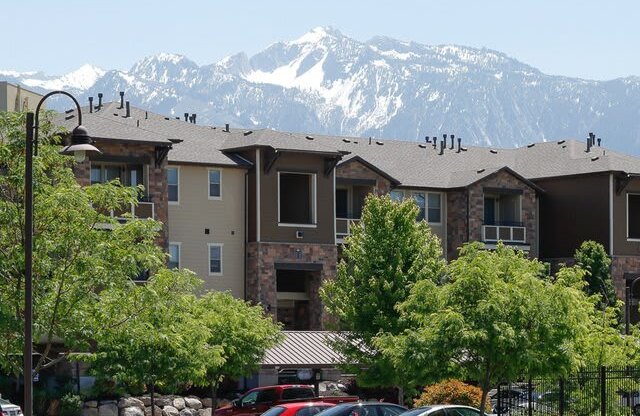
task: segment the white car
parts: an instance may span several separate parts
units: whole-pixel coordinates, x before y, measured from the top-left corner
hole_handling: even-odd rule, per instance
[[[20,407],[11,403],[7,400],[3,399],[0,396],[0,416],[23,416],[23,413]]]
[[[479,409],[467,406],[457,405],[433,405],[431,406],[426,406],[409,410],[398,416],[481,416]],[[485,415],[489,415],[489,413],[485,413]]]

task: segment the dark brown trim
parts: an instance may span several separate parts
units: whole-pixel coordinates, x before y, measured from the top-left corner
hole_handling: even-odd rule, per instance
[[[91,136],[92,139],[101,141],[114,142],[122,142],[136,144],[149,144],[157,146],[171,146],[172,144],[171,140],[161,141],[154,141],[138,140],[123,138],[111,138],[95,136]]]
[[[323,264],[319,263],[295,263],[275,262],[273,267],[277,270],[285,270],[308,271],[321,271],[323,268]]]
[[[218,167],[225,168],[251,169],[254,165],[230,165],[219,163],[192,162],[184,161],[175,161],[169,159],[167,163],[172,166],[180,165],[181,166]]]

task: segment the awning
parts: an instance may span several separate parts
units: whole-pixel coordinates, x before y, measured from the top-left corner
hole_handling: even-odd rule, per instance
[[[268,350],[261,364],[264,367],[297,368],[332,368],[345,362],[344,357],[332,348],[331,343],[341,337],[340,332],[324,331],[283,331],[284,339],[282,343],[272,349]]]

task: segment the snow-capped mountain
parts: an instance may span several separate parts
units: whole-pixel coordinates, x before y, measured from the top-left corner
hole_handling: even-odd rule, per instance
[[[87,65],[62,77],[48,77],[43,74],[0,72],[0,78],[38,89],[68,88],[80,94],[83,100],[102,91],[107,99],[117,99],[119,91],[126,91],[126,99],[137,105],[165,114],[198,113],[198,123],[221,124],[250,127],[269,127],[282,130],[420,140],[426,135],[454,133],[466,142],[497,146],[518,146],[534,141],[571,137],[583,138],[592,130],[610,147],[640,155],[640,78],[632,77],[607,81],[595,81],[547,75],[498,51],[451,45],[432,46],[380,37],[364,42],[351,39],[333,28],[315,28],[294,41],[276,43],[250,57],[241,52],[213,64],[200,66],[183,56],[165,53],[145,58],[126,71],[105,71]]]

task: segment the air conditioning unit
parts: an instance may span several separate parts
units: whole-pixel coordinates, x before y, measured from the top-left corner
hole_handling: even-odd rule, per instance
[[[296,232],[296,238],[298,239],[302,239],[304,236],[304,231],[299,230],[297,231]]]

